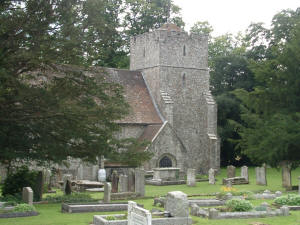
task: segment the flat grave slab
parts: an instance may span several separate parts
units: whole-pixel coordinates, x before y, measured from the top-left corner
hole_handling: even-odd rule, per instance
[[[123,211],[128,209],[128,203],[124,202],[126,203],[96,203],[76,204],[71,204],[63,203],[61,209],[62,212],[67,213],[73,213],[92,212],[102,212],[119,211]]]

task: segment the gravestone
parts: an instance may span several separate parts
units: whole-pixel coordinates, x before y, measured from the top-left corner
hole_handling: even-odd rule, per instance
[[[188,169],[187,172],[187,186],[196,186],[196,177],[194,176],[196,176],[195,172],[196,174],[196,170],[194,169]]]
[[[118,174],[116,170],[114,170],[112,174],[112,176],[111,181],[112,185],[111,184],[112,188],[111,192],[113,193],[117,193],[118,191],[118,186],[119,178]]]
[[[64,192],[66,195],[70,195],[72,192],[72,187],[71,180],[68,179],[66,182],[66,184]]]
[[[189,215],[189,204],[188,199],[186,194],[180,191],[175,191],[167,193],[165,205],[165,211],[168,211],[172,217],[188,217]]]
[[[44,184],[46,184],[48,188],[49,191],[51,188],[51,170],[47,169],[46,169],[43,170],[44,178]]]
[[[229,166],[227,166],[227,178],[230,178],[235,177],[235,167],[231,165]]]
[[[134,169],[130,168],[128,171],[128,191],[131,192],[135,192],[135,174]]]
[[[63,177],[63,182],[62,191],[66,194],[65,192],[67,183],[67,180],[71,181],[72,177],[72,175],[70,174],[64,174]]]
[[[110,203],[111,199],[111,191],[112,187],[111,189],[111,184],[107,182],[105,182],[104,185],[104,197],[103,202],[106,203]]]
[[[138,206],[137,207],[137,203],[132,201],[128,201],[128,225],[152,225],[152,216],[150,212],[151,211],[149,211]]]
[[[208,172],[209,178],[209,184],[215,184],[215,170],[212,168],[210,168]]]
[[[31,187],[23,187],[22,194],[22,198],[23,202],[28,204],[31,205],[33,204],[33,189],[32,191]]]
[[[128,176],[124,175],[120,175],[120,177],[119,181],[120,185],[119,184],[120,188],[120,192],[128,192]]]
[[[241,169],[241,177],[244,177],[246,181],[249,181],[248,167],[246,166],[242,166]]]
[[[140,169],[135,169],[135,192],[139,194],[139,195],[143,197],[144,195],[145,197],[145,171]]]
[[[83,176],[84,172],[84,169],[82,164],[80,164],[77,169],[77,179],[79,180],[83,180],[84,178],[84,174]]]
[[[267,185],[266,174],[266,168],[264,167],[257,167],[255,168],[256,176],[256,184],[259,185]]]
[[[288,189],[289,190],[293,189],[292,188],[291,175],[291,169],[289,165],[285,163],[285,164],[282,165],[282,185],[283,187]]]
[[[226,182],[226,187],[231,188],[232,186],[232,182],[233,181],[229,180],[227,181]]]

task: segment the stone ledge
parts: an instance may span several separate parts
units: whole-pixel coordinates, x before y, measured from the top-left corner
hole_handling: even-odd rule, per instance
[[[175,185],[186,184],[186,181],[184,180],[172,181],[156,180],[146,180],[146,184],[149,185],[160,186]]]
[[[24,217],[36,216],[40,214],[39,213],[35,211],[31,211],[29,212],[16,212],[6,213],[0,214],[0,218],[9,218]]]

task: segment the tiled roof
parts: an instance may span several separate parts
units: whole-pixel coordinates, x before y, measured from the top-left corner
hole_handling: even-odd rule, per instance
[[[163,24],[162,27],[161,27],[157,30],[163,30],[172,31],[176,31],[180,32],[183,30],[175,24],[169,23],[165,23],[167,24]]]
[[[138,139],[138,140],[142,141],[147,140],[145,141],[150,141],[150,142],[154,141],[154,139],[158,134],[160,130],[163,126],[163,124],[159,124],[155,125],[149,125],[145,127],[147,128],[145,128],[143,133],[142,134]]]
[[[161,124],[163,123],[159,116],[159,115],[152,101],[152,99],[142,76],[141,72],[137,71],[122,70],[116,69],[112,69],[108,68],[110,69],[106,69],[108,73],[109,79],[120,84],[124,87],[125,97],[126,101],[128,102],[131,107],[130,114],[117,123],[140,124]]]

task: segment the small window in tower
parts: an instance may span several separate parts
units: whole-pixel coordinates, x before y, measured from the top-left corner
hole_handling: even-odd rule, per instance
[[[145,46],[143,49],[143,57],[145,57]]]
[[[184,73],[182,77],[182,85],[184,89],[186,85],[186,74]]]
[[[183,49],[183,56],[186,56],[186,46],[184,44]]]

